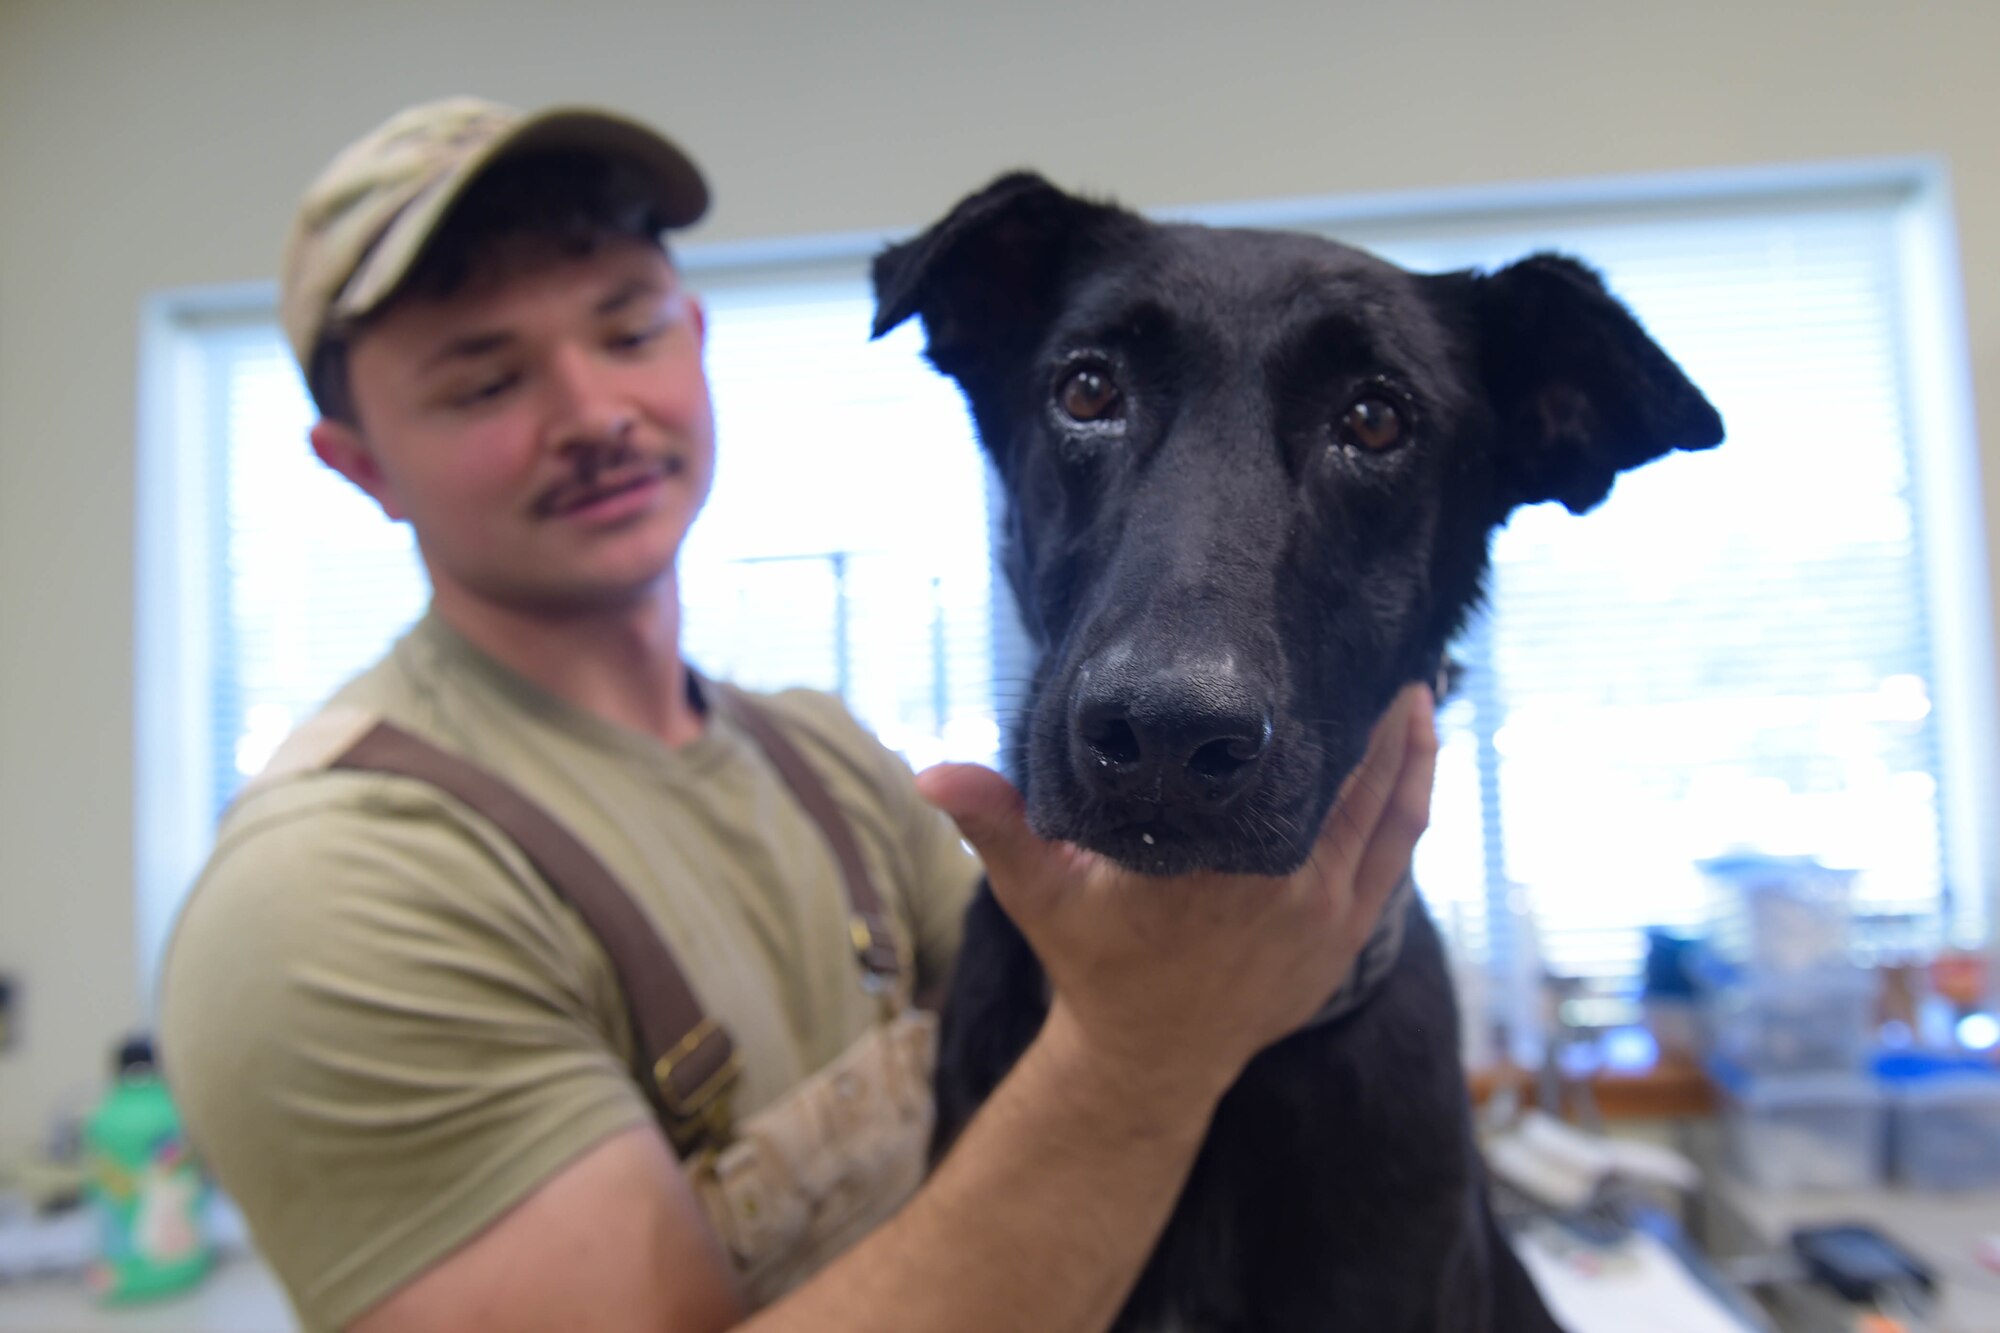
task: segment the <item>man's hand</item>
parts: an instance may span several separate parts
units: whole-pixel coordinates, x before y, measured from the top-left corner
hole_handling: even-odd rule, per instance
[[[1165,1097],[1213,1101],[1259,1050],[1302,1026],[1346,978],[1427,824],[1437,748],[1431,691],[1415,684],[1402,690],[1375,728],[1367,753],[1336,801],[1304,866],[1285,878],[1198,873],[1172,879],[1139,875],[1072,844],[1041,841],[1027,826],[1022,798],[1001,776],[976,765],[940,765],[918,778],[922,795],[950,815],[981,857],[998,900],[1029,940],[1050,978],[1055,999],[1045,1036],[1080,1046],[1081,1057],[1108,1063],[1137,1086]]]

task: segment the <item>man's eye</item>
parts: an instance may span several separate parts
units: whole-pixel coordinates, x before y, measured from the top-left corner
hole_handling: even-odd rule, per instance
[[[1122,395],[1106,367],[1092,365],[1081,367],[1069,373],[1058,387],[1056,401],[1065,415],[1078,422],[1092,422],[1116,420],[1123,415]]]
[[[638,349],[655,340],[663,333],[666,326],[663,322],[636,329],[620,331],[612,336],[609,341],[611,347],[616,350],[626,351]]]
[[[519,381],[519,376],[513,372],[481,381],[473,386],[451,396],[450,401],[453,406],[464,408],[479,406],[498,399],[514,387]]]

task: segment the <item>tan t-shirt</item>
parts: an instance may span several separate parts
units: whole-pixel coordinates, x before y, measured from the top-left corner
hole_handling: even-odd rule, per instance
[[[309,1329],[338,1329],[470,1238],[568,1162],[613,1133],[651,1119],[647,1101],[632,1077],[630,1024],[609,963],[584,925],[494,827],[430,787],[400,777],[314,772],[253,789],[223,819],[213,856],[184,909],[164,969],[161,1021],[162,1064],[202,1156],[241,1209]],[[727,1026],[744,1060],[734,1108],[752,1114],[847,1048],[880,1013],[860,984],[837,862],[759,749],[726,715],[710,712],[705,735],[678,751],[589,715],[508,672],[431,616],[328,706],[370,711],[497,772],[545,807],[593,850],[655,920],[707,1012]],[[916,796],[908,771],[829,696],[794,690],[764,700],[846,813],[926,986],[948,970],[977,867],[950,824]]]

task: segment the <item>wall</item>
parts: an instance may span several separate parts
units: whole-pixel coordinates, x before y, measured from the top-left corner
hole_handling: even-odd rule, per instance
[[[132,967],[134,385],[138,310],[157,289],[269,277],[294,194],[338,145],[405,102],[466,90],[517,103],[600,100],[657,120],[697,150],[719,192],[703,241],[916,225],[998,170],[1019,164],[1147,206],[1915,153],[1940,154],[1953,172],[1978,399],[2000,403],[2000,158],[1990,150],[2000,93],[1988,67],[2000,43],[2000,6],[1979,0],[1894,7],[1854,0],[1687,0],[1672,6],[1588,0],[1409,0],[1364,4],[1172,1],[1149,5],[1046,0],[853,0],[837,5],[609,0],[290,3],[285,0],[0,0],[0,966],[25,982],[22,1044],[0,1057],[0,1147],[23,1140],[56,1098],[89,1086],[111,1037],[142,1011]],[[1986,468],[1989,509],[2000,467]]]

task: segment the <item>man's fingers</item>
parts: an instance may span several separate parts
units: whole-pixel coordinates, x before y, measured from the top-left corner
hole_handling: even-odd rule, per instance
[[[1345,869],[1358,867],[1377,826],[1392,799],[1404,766],[1412,731],[1410,716],[1420,694],[1428,701],[1428,687],[1407,685],[1395,698],[1371,732],[1370,743],[1358,767],[1348,776],[1321,831],[1320,850]]]
[[[1356,872],[1355,889],[1357,905],[1370,923],[1408,870],[1415,847],[1428,825],[1438,750],[1434,712],[1434,699],[1428,686],[1415,686],[1405,722],[1404,760],[1379,817],[1361,853]]]

